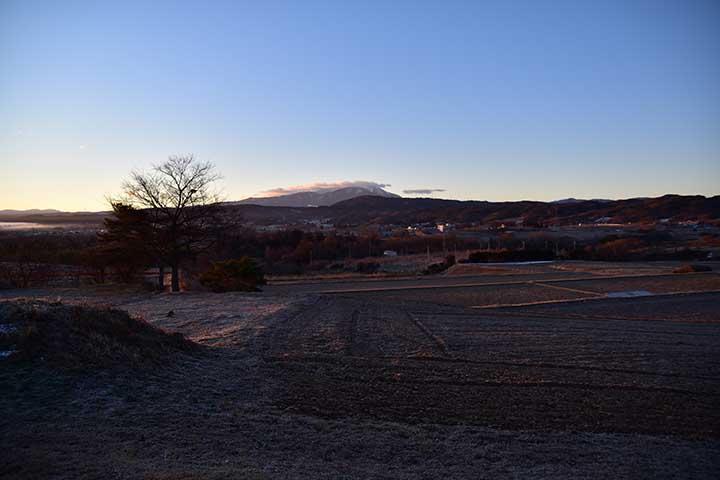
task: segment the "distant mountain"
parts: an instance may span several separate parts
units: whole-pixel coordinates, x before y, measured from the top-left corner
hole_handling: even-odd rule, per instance
[[[33,209],[31,210],[0,210],[0,222],[25,222],[45,224],[68,225],[73,224],[102,225],[104,218],[108,217],[111,212],[65,212],[53,209]]]
[[[230,202],[231,205],[253,205],[283,207],[317,207],[330,206],[340,202],[363,196],[373,196],[387,198],[400,198],[398,195],[388,192],[381,188],[374,186],[360,187],[354,186],[330,190],[301,192],[271,197],[252,197],[236,202]]]
[[[489,224],[493,222],[514,223],[530,226],[535,225],[571,225],[579,223],[592,223],[601,218],[609,218],[612,223],[643,222],[653,222],[668,218],[676,221],[693,220],[717,222],[720,218],[720,196],[708,197],[696,196],[666,195],[658,198],[637,198],[622,200],[583,200],[562,203],[530,201],[505,202],[461,201],[421,198],[396,198],[362,197],[341,202],[330,207],[324,217],[333,219],[338,224],[391,224],[440,222]]]
[[[22,210],[4,209],[0,211],[0,216],[6,217],[21,216],[31,215],[46,214],[62,213],[58,210],[52,209],[36,209]]]
[[[322,219],[339,226],[378,224],[408,225],[415,223],[447,222],[460,224],[469,223],[489,225],[495,222],[522,226],[590,224],[606,218],[603,223],[656,222],[667,219],[674,221],[698,220],[720,224],[720,197],[668,195],[655,198],[635,198],[620,200],[581,200],[569,202],[516,201],[510,202],[466,201],[426,198],[405,198],[383,191],[384,195],[362,187],[348,187],[330,191],[297,193],[278,197],[251,199],[225,204],[227,208],[245,221],[260,225],[300,225],[308,221]],[[0,212],[0,221],[16,222],[21,221],[48,224],[80,224],[101,226],[103,221],[112,212],[95,212],[5,213]],[[275,201],[284,205],[261,205],[256,201]],[[316,207],[298,206],[298,204],[320,205]]]
[[[576,203],[585,202],[589,200],[581,199],[571,198],[573,197],[569,198],[557,200],[556,200],[549,203],[558,204],[563,204]],[[606,199],[593,199],[589,201],[600,202],[611,202],[614,200]]]
[[[673,221],[697,220],[720,223],[720,197],[667,195],[656,198],[637,198],[621,200],[581,200],[577,202],[559,203],[532,201],[499,202],[450,200],[444,199],[368,196],[355,197],[329,206],[311,207],[287,207],[263,206],[247,203],[230,206],[243,220],[260,225],[297,225],[312,220],[325,220],[338,226],[355,226],[372,224],[385,225],[408,225],[416,223],[446,222],[460,224],[488,225],[496,222],[530,227],[542,225],[571,225],[595,223],[602,218],[608,223],[644,222],[651,223],[666,219]]]

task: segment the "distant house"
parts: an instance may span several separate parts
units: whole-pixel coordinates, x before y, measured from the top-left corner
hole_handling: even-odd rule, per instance
[[[411,235],[419,236],[432,235],[439,233],[438,226],[439,225],[427,223],[412,225],[407,227],[407,232]]]
[[[284,230],[286,228],[285,225],[259,225],[255,227],[255,230],[259,232],[276,232]]]
[[[381,236],[384,237],[390,237],[394,235],[395,231],[393,227],[391,226],[381,226],[379,230]]]

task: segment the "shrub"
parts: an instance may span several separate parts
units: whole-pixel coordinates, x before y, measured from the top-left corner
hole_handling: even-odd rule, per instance
[[[27,288],[47,285],[50,274],[50,266],[41,264],[24,261],[19,261],[15,262],[0,262],[0,289],[9,288]]]
[[[687,264],[678,267],[673,270],[673,273],[686,273],[707,272],[712,271],[712,268],[706,265]]]
[[[641,239],[633,237],[622,238],[605,242],[596,248],[595,253],[598,260],[629,260],[642,254],[643,247],[645,247],[644,243]]]
[[[454,255],[447,255],[445,259],[445,263],[448,267],[448,268],[456,264],[456,259]]]
[[[213,262],[211,268],[200,276],[200,283],[216,292],[241,291],[258,291],[257,285],[265,284],[264,276],[261,269],[254,260],[248,257],[243,257],[238,260],[232,260]]]
[[[424,274],[429,275],[441,273],[445,271],[456,263],[455,256],[453,255],[448,255],[442,263],[437,263],[428,265],[428,266],[423,272]]]
[[[380,269],[380,264],[375,262],[358,262],[356,265],[356,272],[361,273],[366,273],[370,274],[377,273]]]

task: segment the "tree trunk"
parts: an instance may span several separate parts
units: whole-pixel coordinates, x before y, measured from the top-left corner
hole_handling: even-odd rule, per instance
[[[177,265],[172,265],[172,292],[179,292],[180,290],[179,279],[179,269]]]
[[[164,265],[160,265],[159,267],[158,286],[160,290],[164,290],[164,280],[165,272]]]

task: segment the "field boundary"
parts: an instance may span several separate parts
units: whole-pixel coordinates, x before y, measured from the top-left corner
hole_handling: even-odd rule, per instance
[[[715,294],[720,293],[720,290],[690,290],[692,291],[666,292],[654,294],[644,295],[640,297],[610,297],[606,294],[596,294],[592,297],[588,297],[571,299],[547,300],[543,301],[508,304],[481,305],[467,307],[474,309],[491,309],[521,307],[548,304],[556,304],[582,302],[587,302],[601,300],[628,300],[640,298],[646,298],[670,296],[681,295],[704,294]]]
[[[546,283],[557,283],[589,281],[597,281],[618,279],[639,278],[678,277],[685,276],[715,276],[720,275],[716,272],[693,272],[695,273],[677,274],[672,273],[629,275],[605,276],[580,277],[564,279],[552,279],[524,280],[493,282],[480,282],[464,283],[445,285],[417,285],[378,287],[367,288],[363,287],[357,288],[315,291],[309,293],[326,294],[340,294],[364,292],[398,291],[405,290],[432,289],[462,288],[473,287],[499,286],[529,284]]]
[[[404,311],[407,315],[412,321],[426,336],[430,338],[447,358],[453,358],[444,340],[440,337],[436,335],[422,322],[413,314],[408,311]]]

